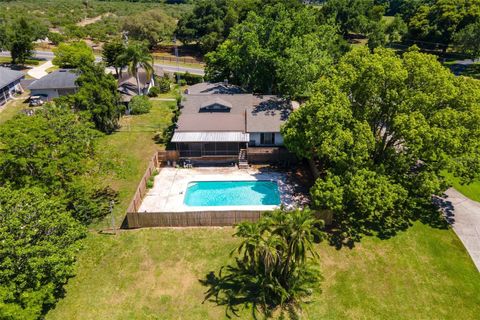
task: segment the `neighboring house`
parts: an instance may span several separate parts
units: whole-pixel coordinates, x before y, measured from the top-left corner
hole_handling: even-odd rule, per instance
[[[190,87],[184,96],[180,108],[181,113],[178,119],[172,140],[176,145],[181,158],[208,158],[213,159],[217,158],[232,159],[236,157],[240,160],[246,159],[250,150],[260,147],[265,150],[274,148],[278,149],[283,146],[283,138],[280,132],[280,128],[292,111],[292,103],[276,96],[247,94],[237,87],[217,83],[213,84],[202,83]]]
[[[138,91],[136,77],[131,75],[127,72],[123,72],[121,76],[118,81],[119,85],[118,86],[118,90],[121,95],[121,101],[127,105],[134,96],[138,95]],[[141,94],[148,94],[150,88],[154,86],[154,80],[153,76],[149,78],[144,70],[140,70],[138,73]]]
[[[74,70],[60,69],[49,74],[31,83],[28,88],[31,92],[31,96],[40,96],[47,101],[49,101],[60,96],[63,96],[75,93],[79,87],[75,83],[78,77],[78,73]]]
[[[2,67],[0,67],[0,106],[4,104],[13,97],[13,94],[16,93],[23,92],[23,89],[20,83],[23,78],[24,80],[24,74],[21,72]]]

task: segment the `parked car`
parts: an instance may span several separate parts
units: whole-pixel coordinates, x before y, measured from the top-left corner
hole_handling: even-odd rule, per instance
[[[44,104],[47,97],[42,95],[34,95],[36,96],[31,96],[29,100],[29,105],[32,107],[36,106],[40,106]]]

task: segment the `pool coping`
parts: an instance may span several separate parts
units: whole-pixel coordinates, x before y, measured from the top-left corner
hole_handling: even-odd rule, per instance
[[[213,168],[204,171],[201,169],[186,169],[162,168],[159,175],[155,176],[154,188],[150,189],[144,198],[138,212],[164,212],[168,213],[175,212],[226,211],[269,211],[277,209],[289,202],[288,185],[287,178],[285,174],[281,172],[259,172],[233,169],[226,173],[221,171],[227,170],[216,170]],[[216,181],[220,182],[227,181],[276,181],[280,197],[280,205],[246,205],[224,206],[188,206],[184,204],[184,199],[189,183],[198,181],[205,182]],[[165,184],[165,180],[170,182],[169,186]]]

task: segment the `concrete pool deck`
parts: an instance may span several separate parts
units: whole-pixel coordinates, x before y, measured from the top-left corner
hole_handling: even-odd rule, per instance
[[[198,207],[188,206],[184,204],[184,196],[189,182],[196,181],[243,181],[266,180],[272,180],[277,182],[279,188],[281,203],[288,208],[294,207],[305,204],[308,201],[305,196],[295,192],[297,185],[289,179],[286,173],[269,170],[262,170],[252,169],[242,170],[232,167],[211,167],[187,169],[166,167],[161,169],[159,174],[155,177],[153,188],[149,190],[147,194],[144,198],[138,212],[171,212],[202,211],[243,210],[272,210],[278,206],[259,205],[255,206],[218,206],[210,207],[206,206]]]

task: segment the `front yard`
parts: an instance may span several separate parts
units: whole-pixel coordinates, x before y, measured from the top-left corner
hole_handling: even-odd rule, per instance
[[[209,271],[216,271],[229,260],[229,253],[238,243],[232,236],[233,228],[150,229],[122,231],[115,236],[97,233],[97,228],[107,228],[109,219],[93,227],[92,231],[84,242],[85,248],[80,253],[76,267],[77,275],[66,287],[66,297],[47,315],[48,319],[225,319],[224,309],[210,302],[203,303],[205,289],[199,282]],[[435,229],[416,222],[412,228],[390,240],[366,238],[352,250],[347,249],[337,250],[325,243],[318,245],[324,282],[319,285],[323,292],[315,294],[313,302],[305,306],[305,319],[459,319],[477,319],[480,312],[480,276],[463,246],[452,230]],[[175,102],[156,101],[150,114],[123,119],[121,131],[105,137],[101,141],[105,166],[111,166],[111,174],[101,177],[120,192],[120,202],[114,210],[119,225],[129,202],[153,152],[160,147],[152,140],[154,132],[168,125],[172,115],[171,108]],[[250,318],[245,311],[240,319]]]

